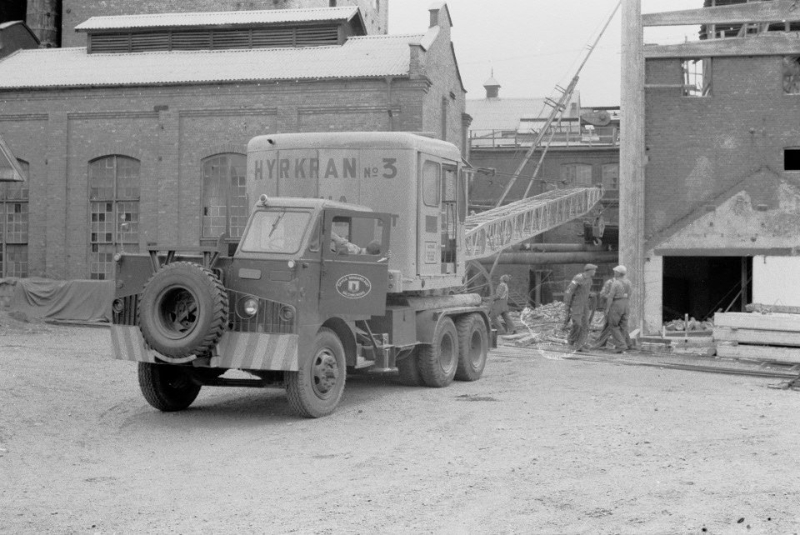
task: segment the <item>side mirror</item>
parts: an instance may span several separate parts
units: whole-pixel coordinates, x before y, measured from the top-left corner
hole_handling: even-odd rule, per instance
[[[218,237],[217,244],[217,250],[220,256],[229,256],[229,250],[227,241],[230,235],[226,231]]]

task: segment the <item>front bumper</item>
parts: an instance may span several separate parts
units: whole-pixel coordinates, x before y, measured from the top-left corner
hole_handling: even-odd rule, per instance
[[[209,363],[210,367],[229,369],[286,371],[299,371],[298,344],[299,336],[295,334],[269,334],[253,332],[229,332],[223,334]],[[155,363],[159,362],[170,363],[184,363],[188,359],[182,359],[178,362],[163,356],[147,347],[138,327],[126,325],[110,325],[111,339],[115,359],[130,361]],[[194,360],[190,356],[189,361]]]

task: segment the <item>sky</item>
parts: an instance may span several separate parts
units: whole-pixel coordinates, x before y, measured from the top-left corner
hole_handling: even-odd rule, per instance
[[[492,73],[501,86],[500,98],[543,98],[554,94],[556,84],[565,88],[575,74],[585,53],[611,14],[619,0],[457,0],[449,0],[448,5],[453,22],[452,37],[461,74],[469,99],[485,98],[484,83]],[[581,73],[578,87],[582,106],[620,106],[620,76],[621,15],[618,11]],[[429,25],[429,9],[434,0],[389,0],[389,34],[423,33]],[[645,29],[645,42],[667,44],[696,39],[697,27],[680,27],[671,29]],[[702,8],[704,0],[641,0],[643,13]]]

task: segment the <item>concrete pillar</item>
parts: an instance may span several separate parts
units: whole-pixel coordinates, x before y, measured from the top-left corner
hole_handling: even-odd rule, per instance
[[[645,286],[644,281],[644,219],[645,185],[644,181],[645,151],[645,112],[644,91],[645,73],[643,35],[641,16],[641,0],[623,0],[622,25],[622,66],[621,109],[620,179],[620,263],[628,268],[628,275],[633,285],[629,324],[632,329],[641,328],[644,317]]]

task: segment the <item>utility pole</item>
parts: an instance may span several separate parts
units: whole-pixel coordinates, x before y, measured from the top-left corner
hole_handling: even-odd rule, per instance
[[[644,96],[645,70],[641,0],[623,0],[621,61],[622,69],[621,101],[620,196],[619,220],[620,230],[620,262],[627,267],[633,290],[630,301],[629,324],[632,328],[640,328],[643,334],[645,277],[644,239],[645,171],[645,103]]]

